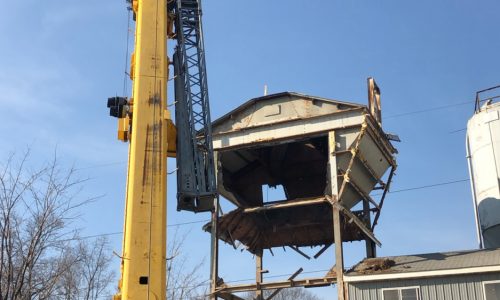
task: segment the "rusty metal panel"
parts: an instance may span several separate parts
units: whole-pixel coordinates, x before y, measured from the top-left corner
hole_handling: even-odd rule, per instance
[[[237,209],[220,217],[221,239],[229,243],[241,242],[251,251],[282,246],[304,246],[325,245],[333,243],[331,204],[324,200],[329,193],[329,151],[335,152],[337,174],[340,204],[348,210],[364,199],[370,200],[369,194],[376,185],[381,183],[381,178],[390,167],[395,165],[394,155],[395,151],[376,121],[362,105],[311,97],[292,93],[282,93],[250,101],[214,122],[213,134],[214,149],[217,153],[217,182],[219,194],[237,206]],[[364,240],[365,236],[356,225],[347,218],[342,227],[343,241]],[[262,191],[264,185],[274,186],[282,185],[285,195],[283,200],[272,203],[265,203]],[[335,132],[335,150],[328,149],[328,132]],[[364,219],[364,212],[357,212],[356,218]]]
[[[259,143],[272,142],[277,142],[281,140],[302,138],[318,134],[325,133],[333,129],[350,127],[362,124],[365,118],[365,111],[361,109],[350,110],[306,118],[291,118],[278,122],[274,122],[260,126],[249,126],[231,131],[222,132],[214,129],[213,138],[214,149],[219,149],[232,148]]]
[[[246,246],[247,250],[253,253],[259,249],[266,249],[285,246],[311,246],[332,244],[334,236],[332,226],[328,226],[332,221],[331,205],[323,199],[309,199],[312,200],[324,200],[319,203],[312,201],[293,206],[283,207],[275,209],[249,210],[236,209],[222,216],[219,223],[220,237],[225,243],[232,244],[239,241]],[[354,223],[346,219],[341,224],[343,241],[355,241],[364,240],[364,236]],[[209,232],[212,224],[207,224],[204,229]]]
[[[291,92],[281,93],[252,99],[212,123],[214,132],[225,132],[239,130],[251,127],[275,123],[298,118],[308,118],[328,114],[342,110],[357,108],[361,108],[364,106],[357,104],[309,96]]]

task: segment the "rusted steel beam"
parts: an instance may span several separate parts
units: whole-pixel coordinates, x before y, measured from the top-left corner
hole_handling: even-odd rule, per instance
[[[388,193],[390,186],[392,182],[392,178],[394,174],[397,167],[395,164],[394,166],[392,166],[385,188],[380,201],[379,207],[380,207],[379,211],[375,215],[373,223],[371,227],[372,230],[372,232],[377,224],[377,223],[380,216],[381,210],[382,207],[387,193]]]
[[[366,257],[368,258],[372,258],[376,257],[376,249],[375,245],[370,239],[366,237],[365,240]],[[363,209],[364,215],[363,215],[365,223],[368,225],[366,226],[371,226],[371,221],[370,206],[368,202],[367,201],[363,201]]]
[[[335,135],[335,131],[330,131],[328,134],[328,149],[329,153],[328,160],[330,168],[329,176],[330,190],[331,195],[325,195],[332,204],[332,216],[333,222],[332,222],[335,247],[335,261],[336,263],[335,268],[337,279],[337,292],[339,300],[344,300],[344,288],[343,279],[344,269],[343,250],[341,222],[341,218],[339,208],[335,206],[340,200],[354,160],[356,152],[352,152],[352,156],[343,181],[341,190],[339,192],[338,187],[337,157],[335,153],[337,145]],[[362,126],[360,135],[358,137],[355,148],[356,150],[365,128]]]
[[[291,281],[297,277],[303,270],[303,268],[300,268],[287,279],[290,281]],[[283,290],[283,288],[278,288],[280,289],[276,289],[266,300],[271,300],[273,298]]]
[[[340,189],[338,192],[338,199],[341,199],[345,190],[346,184],[349,182],[350,178],[350,174],[355,161],[357,156],[359,152],[359,147],[361,140],[363,137],[366,131],[366,122],[364,121],[361,126],[360,134],[356,137],[355,146],[350,149],[351,154],[351,158],[343,176],[344,178]],[[335,152],[336,150],[334,148],[333,152],[330,153],[332,158],[336,161],[336,156]],[[337,171],[334,173],[337,174]],[[335,146],[332,147],[335,148]]]
[[[217,300],[217,296],[215,293],[219,277],[218,276],[219,243],[218,234],[219,212],[219,197],[216,197],[214,201],[214,210],[212,211],[211,218],[212,227],[211,230],[211,243],[210,266],[210,293],[211,291],[210,300]]]
[[[307,287],[322,286],[326,284],[330,285],[336,283],[337,281],[336,277],[323,277],[319,278],[314,278],[302,279],[290,281],[289,280],[285,281],[267,282],[260,284],[260,288],[263,290],[276,289],[282,288],[297,287]],[[252,291],[256,291],[256,284],[243,284],[241,285],[237,285],[220,287],[219,291],[216,293],[232,293]]]
[[[224,300],[244,300],[246,299],[242,298],[230,293],[217,293],[216,297],[217,296],[223,299]]]
[[[335,205],[332,207],[333,215],[334,236],[335,248],[335,260],[336,264],[335,271],[337,275],[338,286],[337,284],[338,298],[340,300],[344,300],[344,290],[343,277],[344,272],[343,249],[341,223],[341,218],[339,206],[342,205]]]
[[[288,279],[288,280],[292,280],[296,278],[299,274],[303,272],[303,268],[299,268],[298,270],[291,275]]]
[[[345,154],[351,152],[350,150],[337,150],[339,151],[335,151],[330,154],[334,155]]]
[[[370,112],[370,113],[378,123],[381,127],[382,118],[381,113],[381,109],[380,90],[374,79],[375,78],[370,77],[367,79],[368,91],[368,108]]]
[[[319,197],[321,198],[313,198],[296,200],[292,200],[284,202],[255,207],[249,208],[244,209],[243,212],[246,213],[252,213],[265,211],[275,209],[294,207],[300,206],[321,204],[328,201],[323,197]]]
[[[313,257],[316,259],[324,253],[332,244],[330,243],[331,244],[327,244],[321,249],[319,249],[321,250],[317,252]]]
[[[263,282],[263,272],[264,274],[263,265],[263,256],[264,252],[263,249],[258,249],[255,256],[256,258],[256,300],[264,300],[262,291],[261,286]]]
[[[307,259],[310,260],[310,257],[299,249],[298,247],[294,246],[289,246],[289,248],[290,248],[298,253]]]
[[[374,205],[379,211],[380,209],[380,207],[373,198],[369,195],[363,192],[361,188],[356,184],[356,182],[351,179],[348,182],[356,191],[363,199],[364,201],[368,201]]]
[[[364,210],[354,210],[356,211],[351,211],[355,214],[361,214],[359,213],[363,214],[364,212]],[[376,208],[370,208],[370,210],[368,211],[373,212],[377,212],[380,210]]]
[[[340,204],[330,199],[332,199],[329,195],[325,196],[328,198],[333,207],[334,207],[338,208],[340,212],[341,212],[348,218],[354,222],[363,233],[367,236],[376,244],[380,247],[382,245],[380,241],[376,238],[369,228],[365,225],[363,221],[362,221],[350,211],[344,207]]]
[[[239,148],[256,144],[280,142],[280,141],[298,139],[315,135],[327,134],[330,130],[358,127],[365,119],[364,112],[366,111],[363,107],[350,110],[346,110],[305,119],[297,119],[278,122],[245,128],[235,131],[222,132],[213,134],[214,149],[225,149]],[[339,113],[344,114],[342,118],[335,119],[331,117]],[[227,145],[223,144],[222,140],[232,140],[232,145]],[[261,127],[266,127],[265,131],[261,131]]]

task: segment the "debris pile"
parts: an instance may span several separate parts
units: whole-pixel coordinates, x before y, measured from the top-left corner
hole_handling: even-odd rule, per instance
[[[385,258],[368,258],[370,259],[366,259],[354,267],[354,271],[365,274],[369,274],[374,272],[381,271],[389,270],[391,267],[395,265],[395,261],[391,259]]]

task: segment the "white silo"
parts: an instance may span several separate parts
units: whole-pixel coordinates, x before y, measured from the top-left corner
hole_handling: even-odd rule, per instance
[[[478,96],[476,102],[476,106],[475,113],[468,122],[467,129],[467,156],[471,180],[471,184],[475,210],[479,243],[481,248],[496,248],[500,247],[500,147],[500,102],[494,103],[492,100],[500,97],[500,96],[490,98],[485,101],[480,101]],[[485,91],[494,89],[492,88]]]

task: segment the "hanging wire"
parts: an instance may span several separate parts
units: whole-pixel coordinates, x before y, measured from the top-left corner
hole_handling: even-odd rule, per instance
[[[448,185],[466,182],[470,181],[470,179],[462,179],[458,180],[454,180],[433,184],[411,187],[405,188],[397,190],[390,191],[389,194],[396,193],[407,192],[417,190],[428,189]],[[60,241],[66,241],[95,238],[102,236],[107,236],[118,235],[124,233],[121,231],[119,232],[111,232],[92,235],[84,236],[76,238],[65,239]],[[195,224],[200,223],[205,223],[210,222],[210,219],[203,220],[197,220],[188,222],[176,223],[168,224],[167,227],[177,227]],[[373,194],[373,196],[380,195],[381,194]]]
[[[129,61],[129,57],[130,47],[129,42],[130,44],[131,20],[131,13],[132,9],[130,0],[126,0],[129,5],[127,7],[127,32],[126,45],[125,64],[124,69],[123,90],[123,96],[126,96],[128,92],[127,85],[128,81],[127,78],[129,75],[128,71],[129,65],[128,66]]]
[[[405,112],[391,115],[384,117],[384,119],[388,119],[397,118],[410,115],[425,113],[449,108],[454,107],[465,105],[473,103],[475,101],[465,101],[463,102],[453,103],[441,106],[434,107],[420,110]]]

